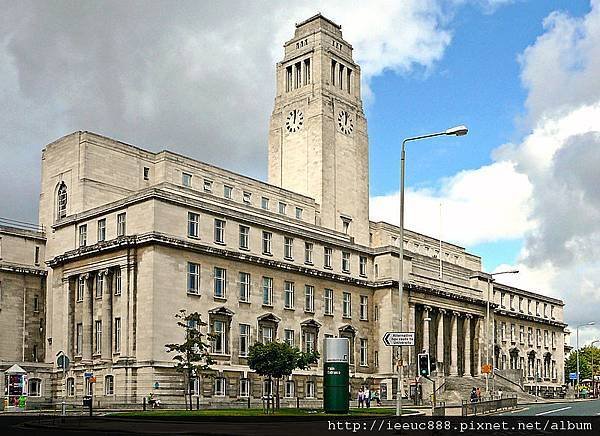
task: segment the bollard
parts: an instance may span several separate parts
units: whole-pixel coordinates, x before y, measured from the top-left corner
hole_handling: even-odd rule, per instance
[[[200,408],[200,402],[199,397],[196,397],[196,402],[197,410],[201,409]]]
[[[295,407],[300,408],[300,401],[299,397],[296,397],[296,400],[297,406]]]
[[[147,400],[145,396],[143,398],[143,411],[146,411],[147,404]]]
[[[250,396],[249,394],[247,401],[247,406],[249,410],[251,407],[251,401]]]

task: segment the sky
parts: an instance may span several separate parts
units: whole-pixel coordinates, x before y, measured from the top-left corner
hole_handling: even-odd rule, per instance
[[[303,1],[161,1],[45,2],[0,0],[0,161],[0,217],[36,222],[41,148],[48,143],[75,130],[89,130],[152,150],[168,149],[260,179],[266,179],[268,122],[274,98],[274,64],[283,57],[282,43],[292,37],[295,24],[319,11],[339,24],[346,40],[354,46],[354,57],[362,67],[363,97],[369,128],[371,219],[398,223],[398,150],[403,138],[466,124],[470,131],[465,137],[443,137],[407,144],[406,224],[409,228],[451,241],[482,257],[486,272],[517,268],[520,274],[502,276],[503,282],[565,300],[565,319],[571,327],[593,321],[600,325],[600,189],[600,109],[600,0],[507,0]],[[580,340],[583,344],[600,337],[600,327],[581,328]]]

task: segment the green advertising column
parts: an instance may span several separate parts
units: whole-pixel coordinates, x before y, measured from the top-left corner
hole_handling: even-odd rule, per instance
[[[350,396],[349,391],[349,340],[346,338],[324,338],[324,409],[326,413],[348,413]]]

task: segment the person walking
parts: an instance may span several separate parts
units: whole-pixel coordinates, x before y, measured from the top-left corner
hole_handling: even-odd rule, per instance
[[[477,401],[480,402],[481,400],[481,391],[479,387],[478,386],[476,390],[477,396]]]
[[[363,408],[364,400],[364,394],[362,386],[359,390],[358,395],[358,406],[359,408]]]
[[[370,408],[371,397],[371,393],[368,387],[365,390],[364,396],[365,398],[365,403],[367,408]]]

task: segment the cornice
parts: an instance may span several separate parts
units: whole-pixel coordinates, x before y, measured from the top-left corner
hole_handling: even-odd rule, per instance
[[[40,269],[34,267],[19,265],[14,264],[0,263],[0,271],[8,272],[12,273],[21,274],[37,275],[42,277],[47,275],[46,270]]]

